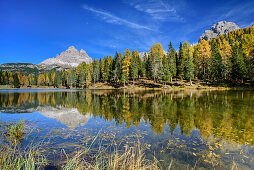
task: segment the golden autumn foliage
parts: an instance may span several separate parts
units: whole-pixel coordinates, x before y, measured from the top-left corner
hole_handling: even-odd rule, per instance
[[[151,56],[153,54],[160,54],[158,55],[162,58],[164,55],[164,51],[162,45],[159,43],[155,44],[150,48],[150,52]]]
[[[208,41],[204,40],[202,40],[201,43],[199,43],[196,47],[197,53],[196,51],[197,63],[199,67],[201,71],[202,69],[202,73],[204,77],[204,79],[205,79],[207,75],[207,72],[209,61],[211,57],[211,49],[209,44]]]
[[[44,74],[40,74],[38,77],[38,78],[37,82],[39,86],[44,86],[46,82],[45,77],[45,75]]]
[[[130,68],[129,67],[131,63],[131,53],[129,49],[126,49],[125,52],[124,59],[123,57],[122,64],[122,75],[123,75],[122,77],[122,81],[124,84],[125,87],[125,83],[128,82],[130,72]]]
[[[27,87],[29,86],[29,81],[25,75],[23,77],[24,86]]]
[[[135,50],[132,52],[132,56],[139,56],[139,54],[137,50]]]

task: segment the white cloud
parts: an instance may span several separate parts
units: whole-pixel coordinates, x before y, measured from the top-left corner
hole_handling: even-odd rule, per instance
[[[144,12],[150,15],[153,19],[158,20],[163,20],[172,21],[183,22],[184,20],[183,18],[178,15],[176,9],[168,4],[166,4],[161,0],[126,0],[125,2],[139,11]]]
[[[137,29],[144,29],[152,31],[155,31],[152,28],[135,23],[132,22],[116,16],[111,14],[108,12],[103,11],[90,7],[86,5],[83,5],[83,9],[85,9],[86,10],[94,13],[101,17],[105,22],[114,24],[123,25],[129,26],[129,27]]]

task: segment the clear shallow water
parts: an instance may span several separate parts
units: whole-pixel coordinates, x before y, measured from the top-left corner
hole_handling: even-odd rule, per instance
[[[153,159],[154,155],[160,162],[160,166],[166,168],[172,161],[172,167],[176,169],[190,168],[219,169],[228,169],[234,167],[241,169],[253,169],[254,165],[254,92],[245,90],[219,91],[200,91],[202,90],[172,92],[168,91],[152,91],[132,92],[110,91],[95,90],[91,91],[72,91],[66,90],[62,91],[46,90],[5,90],[0,92],[0,117],[2,122],[17,121],[21,119],[27,121],[32,128],[40,129],[39,134],[36,140],[44,143],[47,150],[45,153],[52,163],[57,162],[61,159],[61,153],[63,148],[67,153],[73,153],[80,147],[87,145],[97,136],[100,142],[93,145],[94,150],[102,144],[106,145],[114,140],[120,143],[130,143],[137,140],[140,140],[145,149],[146,158]],[[27,140],[23,143],[28,143],[31,141]],[[32,134],[38,134],[35,130]]]

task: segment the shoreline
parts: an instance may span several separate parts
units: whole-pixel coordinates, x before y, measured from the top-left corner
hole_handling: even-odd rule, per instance
[[[12,90],[23,89],[27,90],[31,89],[46,90],[69,90],[67,89],[74,90],[127,90],[208,90],[206,89],[213,90],[220,90],[241,89],[254,89],[254,87],[250,84],[230,84],[211,82],[204,82],[197,79],[193,80],[191,86],[189,81],[183,80],[175,80],[171,82],[167,82],[163,84],[162,83],[154,82],[153,80],[145,79],[139,79],[133,83],[133,81],[129,81],[129,83],[124,87],[122,83],[112,82],[100,82],[93,84],[92,84],[87,88],[77,87],[73,87],[59,86],[59,88],[57,88],[53,86],[39,86],[35,85],[27,86],[22,86],[19,88],[15,88],[11,85],[0,85],[0,89],[3,90]]]
[[[113,87],[98,87],[92,88],[94,87],[86,88],[68,88],[64,87],[56,88],[52,86],[44,86],[36,87],[38,86],[28,87],[14,88],[10,87],[6,87],[0,86],[0,90],[129,90],[127,91],[132,90],[136,91],[143,90],[174,90],[172,91],[179,90],[228,90],[241,89],[254,90],[254,87],[238,86],[228,87],[218,86],[216,87],[212,86],[208,86],[190,87],[192,86],[184,87],[178,87],[176,86],[164,88],[163,87],[161,88],[155,87],[157,88],[150,88],[140,87],[134,86],[136,87],[130,86],[117,88]]]

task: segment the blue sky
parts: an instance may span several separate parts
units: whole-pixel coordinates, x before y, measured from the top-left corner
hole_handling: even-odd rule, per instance
[[[233,0],[226,1],[172,0],[94,0],[0,0],[0,63],[13,62],[28,62],[37,64],[48,58],[54,57],[67,49],[69,46],[74,45],[78,50],[83,49],[93,58],[100,58],[107,55],[114,55],[115,51],[122,52],[128,47],[131,51],[136,49],[140,52],[149,50],[150,46],[160,41],[166,51],[170,40],[177,50],[180,42],[188,41],[191,43],[196,43],[200,35],[207,29],[219,21],[223,20],[235,22],[241,27],[246,27],[254,24],[254,0],[243,0],[239,1]]]

